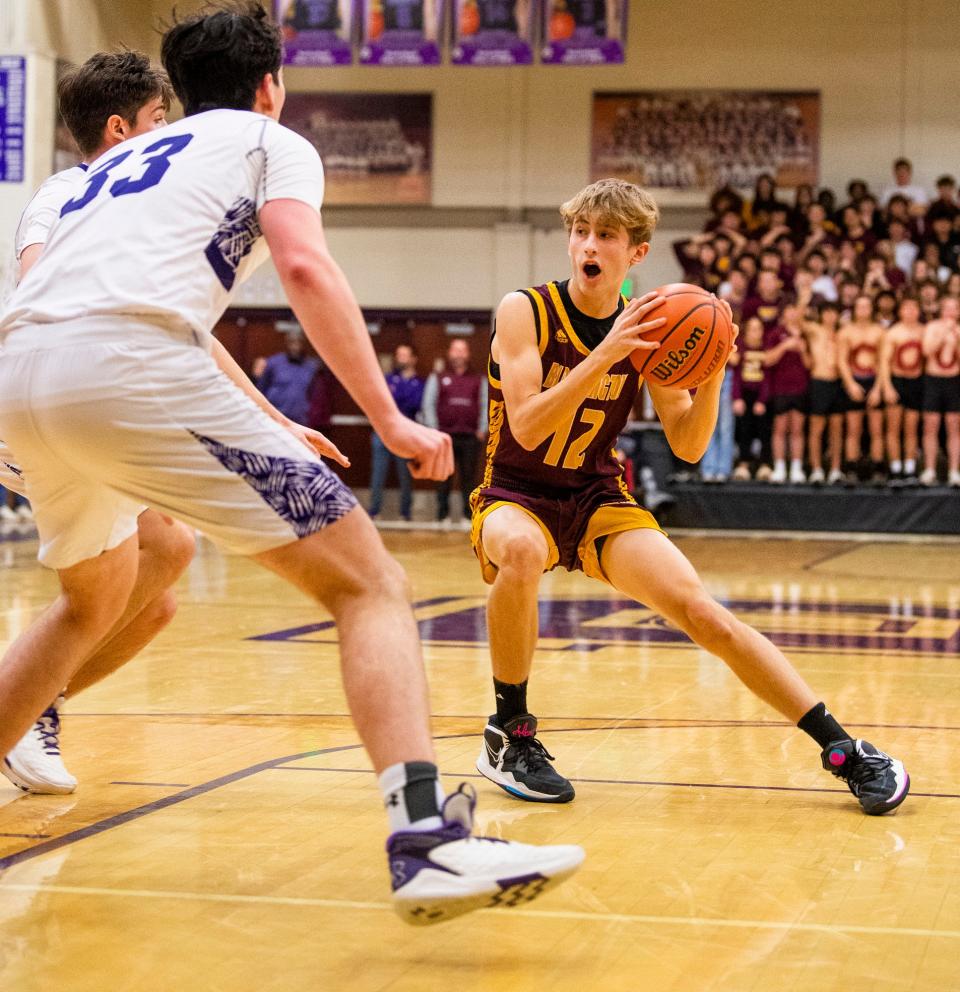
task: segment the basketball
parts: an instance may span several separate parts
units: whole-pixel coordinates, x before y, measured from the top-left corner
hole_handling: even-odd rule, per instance
[[[726,309],[715,296],[703,288],[683,283],[675,283],[660,287],[654,291],[666,298],[666,302],[651,313],[650,318],[665,317],[667,323],[650,332],[646,338],[659,342],[660,346],[655,352],[636,350],[630,358],[634,366],[650,383],[673,388],[692,389],[703,383],[725,362],[733,343],[732,323]]]

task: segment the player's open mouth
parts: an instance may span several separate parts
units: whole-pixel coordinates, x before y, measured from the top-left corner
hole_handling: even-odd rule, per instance
[[[587,277],[592,279],[600,275],[601,271],[601,267],[595,262],[587,262],[582,265],[582,270]]]

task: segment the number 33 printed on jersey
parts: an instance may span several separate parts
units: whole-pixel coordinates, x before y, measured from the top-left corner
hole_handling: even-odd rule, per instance
[[[188,133],[163,138],[149,145],[140,153],[145,169],[138,178],[126,177],[118,179],[109,187],[109,194],[116,197],[138,193],[157,185],[168,170],[173,156],[182,151],[193,140],[193,135]],[[111,171],[135,153],[131,149],[117,155],[89,173],[86,190],[79,196],[68,201],[59,212],[61,217],[84,208],[98,196],[109,180]]]

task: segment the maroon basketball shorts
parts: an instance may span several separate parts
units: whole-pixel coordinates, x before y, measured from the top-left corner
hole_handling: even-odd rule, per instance
[[[607,581],[600,565],[597,544],[598,540],[616,533],[639,529],[661,530],[653,516],[632,498],[620,476],[599,478],[576,490],[528,491],[520,485],[507,487],[495,484],[475,490],[471,497],[472,521],[471,542],[480,563],[484,581],[492,585],[498,568],[483,547],[483,526],[488,517],[502,507],[511,506],[523,512],[538,525],[546,540],[549,551],[545,571],[561,566],[569,571],[581,570],[589,576]]]

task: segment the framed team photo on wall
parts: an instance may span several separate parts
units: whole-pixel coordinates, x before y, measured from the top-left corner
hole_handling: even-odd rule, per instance
[[[352,42],[357,0],[274,0],[276,16],[284,37],[284,65],[317,66],[350,65],[353,60]]]
[[[594,93],[593,104],[591,178],[617,177],[652,188],[706,192],[727,185],[737,188],[752,187],[761,173],[772,173],[779,188],[792,188],[802,184],[817,185],[819,173],[820,92],[739,91],[725,90],[654,90],[623,93]]]
[[[431,202],[432,94],[364,93],[288,93],[281,122],[306,137],[318,150],[323,160],[326,179],[325,203],[342,205],[425,204]]]

